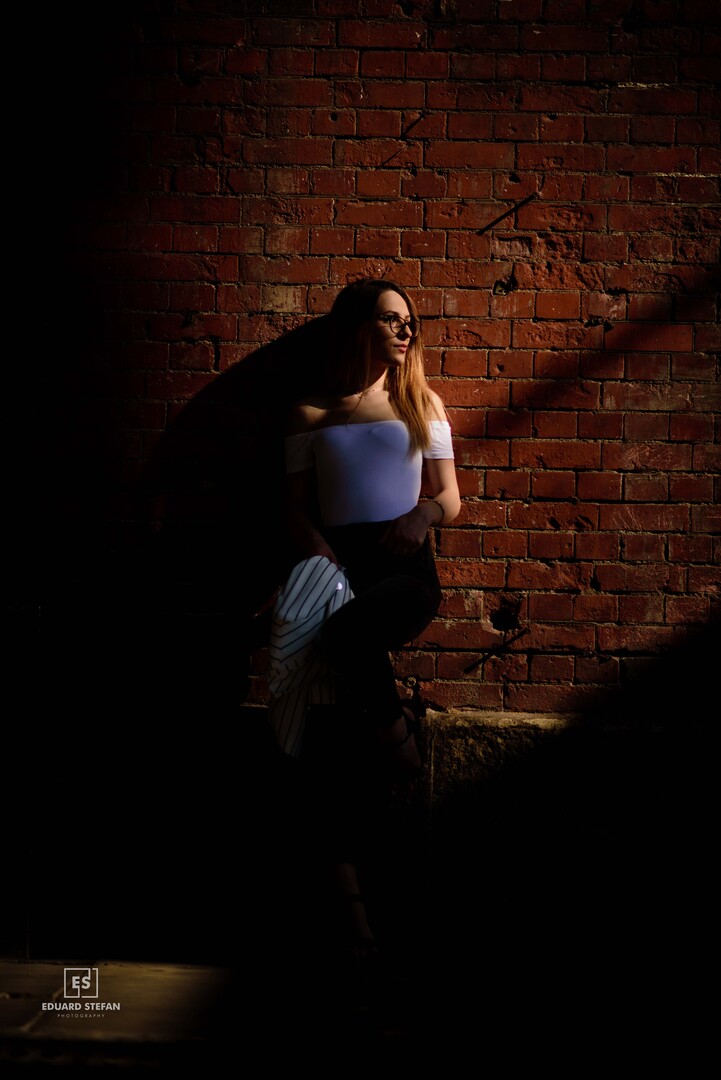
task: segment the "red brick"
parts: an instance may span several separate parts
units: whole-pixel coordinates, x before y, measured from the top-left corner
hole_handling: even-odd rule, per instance
[[[419,284],[420,274],[420,264],[418,260],[408,259],[397,262],[381,258],[373,259],[344,259],[339,257],[332,260],[330,265],[329,280],[337,284],[345,284],[358,277],[382,277],[389,278],[402,285],[412,288]]]
[[[667,114],[675,116],[686,114],[694,115],[696,111],[696,91],[675,88],[672,92],[663,89],[645,88],[621,88],[610,92],[608,106],[609,112],[627,113],[632,116],[645,115],[660,115]]]
[[[564,82],[568,83],[584,81],[585,77],[587,60],[585,55],[570,55],[568,56],[543,56],[542,61],[542,80],[549,82]]]
[[[174,369],[185,370],[212,371],[214,364],[214,350],[212,345],[207,342],[188,343],[184,342],[175,342],[170,345],[169,354],[169,366]]]
[[[529,635],[524,638],[524,648],[546,653],[554,651],[587,654],[595,653],[593,628],[577,625],[545,624],[540,622],[531,625]]]
[[[579,559],[602,560],[614,560],[619,558],[619,538],[617,534],[579,533],[576,539],[576,555]]]
[[[416,167],[422,164],[423,149],[419,144],[397,140],[367,137],[361,140],[340,140],[335,143],[335,164],[341,166],[371,168],[383,167],[402,168]]]
[[[401,250],[403,255],[423,257],[441,257],[445,254],[446,238],[444,232],[430,231],[416,231],[404,230],[401,237]]]
[[[400,240],[401,234],[399,230],[366,228],[358,231],[355,247],[355,253],[360,256],[366,255],[377,256],[385,256],[393,258],[400,256]]]
[[[363,51],[360,55],[360,73],[362,77],[383,77],[387,78],[402,77],[405,73],[405,53],[385,49]]]
[[[309,172],[311,193],[318,196],[325,195],[336,198],[342,195],[349,196],[355,194],[356,176],[354,170],[334,169],[316,169]],[[329,205],[331,211],[327,224],[332,223],[332,201]]]
[[[624,624],[657,624],[664,622],[664,603],[662,597],[654,596],[645,597],[641,596],[620,596],[619,601],[619,623]],[[638,630],[638,636],[644,635],[644,629]]]
[[[695,624],[708,625],[711,613],[710,601],[708,597],[669,597],[666,606],[666,621],[672,625]]]
[[[443,374],[451,376],[461,376],[477,378],[488,376],[488,353],[484,350],[448,350],[444,352],[443,367]]]
[[[211,310],[215,307],[216,290],[215,286],[209,283],[191,282],[186,283],[178,282],[170,285],[169,292],[169,302],[167,306],[170,311],[203,310]]]
[[[268,70],[268,50],[243,48],[226,50],[226,74],[231,75],[249,76],[266,74]]]
[[[421,52],[407,52],[406,57],[406,74],[408,78],[427,79],[441,79],[447,77],[449,69],[449,55],[444,52],[435,52],[425,51]]]
[[[401,135],[402,117],[401,111],[389,110],[368,110],[359,110],[358,117],[358,132],[360,136],[376,138],[387,137],[395,138]]]
[[[240,258],[240,271],[244,279],[248,281],[285,283],[315,283],[327,281],[327,262],[325,258],[304,256],[300,258],[249,256]]]
[[[580,297],[578,293],[545,292],[547,293],[539,293],[536,299],[536,317],[544,319],[578,319],[580,315]]]
[[[600,506],[600,524],[602,529],[618,529],[624,531],[665,532],[669,531],[682,532],[687,530],[689,517],[688,509],[683,506],[673,506],[666,504],[642,504],[627,506],[609,504]]]
[[[496,56],[491,52],[484,53],[460,53],[451,55],[451,77],[458,80],[471,81],[477,81],[493,79],[496,73]]]
[[[669,498],[671,502],[690,502],[708,503],[714,501],[714,482],[711,476],[682,475],[669,477]]]
[[[429,286],[478,287],[492,283],[492,277],[496,274],[505,272],[501,267],[485,267],[474,260],[454,260],[450,259],[439,262],[428,262],[424,264],[423,285]],[[504,332],[503,337],[509,336]]]
[[[176,225],[173,229],[173,249],[177,251],[196,252],[218,250],[219,229],[214,226],[186,226]]]
[[[242,201],[242,219],[244,224],[253,226],[266,225],[293,226],[302,221],[306,225],[330,225],[333,220],[333,204],[330,199],[320,198],[298,198],[278,196],[258,197],[249,196]]]
[[[533,142],[537,141],[539,134],[539,117],[529,114],[521,114],[515,115],[497,114],[492,117],[494,137],[500,141],[528,141]]]
[[[218,250],[224,252],[261,253],[263,244],[263,232],[262,228],[222,226],[219,230]],[[176,236],[178,231],[176,226]]]
[[[263,134],[272,137],[308,137],[311,133],[312,124],[319,111],[315,110],[295,108],[290,110],[282,108],[269,108],[266,112],[267,120]],[[323,116],[328,111],[320,111]],[[327,132],[319,132],[323,134]]]
[[[442,198],[446,195],[447,181],[445,176],[436,172],[419,170],[412,176],[402,178],[402,193],[404,197],[419,198]],[[490,190],[490,181],[487,182]]]
[[[254,45],[286,46],[332,46],[335,42],[335,27],[333,21],[301,18],[257,18],[252,21],[252,40]]]
[[[310,248],[311,254],[340,254],[349,255],[353,253],[354,247],[354,230],[350,228],[338,228],[329,227],[325,228],[311,228],[310,233]]]
[[[572,559],[574,555],[574,533],[529,533],[528,551],[530,558],[548,560],[561,559],[565,560]]]
[[[629,474],[624,479],[624,497],[626,502],[663,502],[668,501],[668,477],[660,474],[652,475],[639,475]]]
[[[193,106],[178,106],[175,110],[177,120],[170,126],[170,130],[176,130],[208,135],[221,133],[221,111],[219,107]]]
[[[133,53],[134,74],[115,83],[131,104],[115,142],[118,196],[104,197],[78,241],[92,246],[82,264],[103,318],[104,354],[137,384],[119,381],[111,423],[137,424],[116,471],[128,478],[181,405],[221,372],[309,317],[328,311],[340,285],[362,274],[394,276],[414,289],[427,321],[426,372],[449,404],[463,505],[458,525],[436,538],[446,589],[438,633],[399,654],[399,670],[422,675],[433,700],[479,707],[583,708],[700,617],[710,618],[721,545],[709,530],[718,529],[719,399],[712,368],[720,342],[717,318],[719,99],[714,87],[677,83],[679,71],[703,70],[715,47],[704,0],[695,22],[676,25],[676,7],[665,0],[645,5],[645,21],[628,24],[628,0],[504,0],[455,0],[452,21],[404,16],[393,0],[367,0],[361,18],[351,0],[277,0],[270,17],[226,18],[208,29],[201,16],[171,20],[172,48],[144,45]],[[489,660],[474,681],[462,669],[500,636],[483,629],[491,599],[513,587],[524,594],[523,621],[535,620],[516,655]],[[242,157],[249,142],[277,149],[278,159],[251,164]],[[541,188],[543,195],[483,234],[491,218]],[[494,540],[527,543],[528,555],[502,555]],[[208,45],[233,30],[249,41]],[[412,220],[399,223],[391,213],[411,205]],[[253,693],[268,695],[261,665]],[[441,639],[459,650],[436,660]],[[378,204],[389,207],[389,217],[367,218]],[[495,546],[493,557],[481,558],[481,540]],[[321,145],[322,159],[296,160]]]
[[[635,143],[647,143],[654,144],[665,143],[672,146],[675,136],[675,118],[670,116],[638,116],[631,118],[631,129],[630,142]]]
[[[618,598],[614,596],[599,596],[595,594],[589,595],[579,595],[574,598],[574,620],[599,623],[610,622],[616,622],[618,617]],[[600,662],[589,658],[588,663],[594,665]],[[586,679],[582,681],[596,681]]]
[[[695,534],[707,533],[718,534],[721,530],[721,509],[717,506],[691,507],[692,531]]]
[[[713,556],[711,536],[693,537],[675,536],[668,537],[668,556],[670,562],[691,563],[711,563]]]
[[[575,498],[576,490],[576,475],[569,471],[558,472],[552,471],[532,473],[532,494],[534,498],[555,500]],[[581,473],[581,477],[586,474]]]
[[[554,114],[553,116],[542,116],[540,121],[539,138],[541,142],[570,143],[582,142],[584,134],[584,121],[582,117],[564,115],[558,116]]]
[[[453,139],[489,139],[492,135],[492,118],[489,114],[474,112],[467,113],[451,113],[448,118],[448,138]]]
[[[525,532],[515,532],[508,530],[497,532],[486,530],[482,537],[482,549],[484,558],[511,558],[524,559],[528,553],[528,541]]]
[[[425,85],[420,82],[406,81],[391,82],[371,81],[366,84],[364,98],[364,104],[371,108],[411,109],[422,108],[425,104]]]
[[[238,222],[239,204],[237,198],[224,196],[159,196],[150,199],[149,215],[151,221],[174,221],[184,225],[190,222]]]
[[[470,231],[465,230],[451,230],[448,235],[447,256],[449,260],[480,260],[489,261],[491,250],[491,240],[489,234],[479,235],[474,231]],[[505,252],[500,256],[503,258],[507,257]],[[468,281],[463,284],[470,284]]]
[[[264,164],[331,164],[333,142],[329,139],[317,137],[304,139],[280,138],[271,140],[259,138],[253,139],[245,139],[243,143],[243,157],[246,162]]]
[[[428,147],[426,151],[425,164],[432,167],[437,166],[441,167],[478,169],[491,168],[496,169],[509,168],[513,166],[514,152],[513,145],[493,142],[460,141],[452,142],[440,140]]]
[[[349,49],[340,49],[324,48],[316,51],[315,56],[315,74],[319,76],[329,76],[334,75],[353,76],[358,74],[359,54],[357,50]]]
[[[679,324],[675,325],[627,322],[616,326],[604,335],[604,344],[606,348],[625,350],[652,350],[689,351],[693,346],[693,328],[691,324]]]
[[[490,296],[490,317],[503,319],[528,318],[533,317],[534,295],[529,292],[521,292],[517,291],[505,296]]]
[[[390,42],[395,49],[415,49],[424,44],[424,32],[422,26],[407,21],[399,22],[395,20],[391,26],[387,20],[354,19],[340,20],[338,24],[338,43],[342,46],[348,46],[366,49],[387,49]]]
[[[307,254],[309,249],[309,228],[297,227],[270,227],[266,230],[265,247],[265,253],[269,255],[286,254]]]
[[[314,51],[309,48],[304,49],[292,48],[276,48],[269,53],[269,73],[273,75],[296,76],[294,75],[311,76],[314,71]]]
[[[583,250],[585,259],[590,261],[609,262],[627,262],[629,252],[629,244],[627,236],[602,233],[604,234],[585,234],[583,240]]]
[[[254,193],[259,193],[263,191],[264,183],[264,175],[263,170],[257,169],[253,170],[249,169],[230,169],[226,176],[226,181],[228,189],[235,194]]]
[[[540,81],[541,75],[541,56],[526,54],[520,55],[513,55],[499,54],[496,59],[497,73],[499,80],[515,80],[519,79],[528,82]],[[508,4],[508,0],[504,0],[504,9]]]
[[[711,417],[702,415],[690,414],[673,414],[670,419],[669,437],[675,441],[687,441],[697,443],[713,441],[713,422]]]
[[[572,683],[575,667],[575,659],[571,656],[535,656],[530,659],[530,681],[537,684],[548,683],[563,683],[568,684]]]
[[[336,210],[336,222],[340,225],[358,225],[371,226],[416,227],[422,224],[422,206],[415,202],[408,201],[384,202],[373,202],[361,201],[351,202],[343,200],[338,202]]]
[[[217,290],[218,296],[217,304],[219,310],[241,312],[258,308],[260,304],[260,286],[251,285],[220,285]],[[184,306],[193,306],[191,303]],[[201,307],[207,305],[195,305]],[[181,310],[184,305],[180,304]]]

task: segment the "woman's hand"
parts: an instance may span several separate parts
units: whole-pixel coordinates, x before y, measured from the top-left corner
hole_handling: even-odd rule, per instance
[[[390,522],[380,539],[380,543],[392,553],[401,556],[410,556],[420,548],[426,538],[429,528],[438,521],[439,508],[436,503],[423,502],[418,504],[415,508]]]
[[[321,537],[317,542],[313,544],[306,557],[320,555],[325,556],[331,562],[340,568],[340,563],[332,550]]]
[[[303,527],[295,528],[296,549],[302,559],[316,556],[324,556],[340,568],[340,562],[320,532],[309,523],[305,522]]]

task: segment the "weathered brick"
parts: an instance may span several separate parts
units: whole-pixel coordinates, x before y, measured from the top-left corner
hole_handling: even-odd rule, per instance
[[[108,421],[99,456],[127,486],[188,400],[256,351],[330,308],[339,287],[362,274],[390,276],[411,288],[424,318],[426,372],[448,406],[463,506],[455,525],[433,533],[444,592],[440,616],[418,642],[396,654],[397,671],[423,679],[422,692],[451,707],[580,711],[717,612],[719,579],[718,315],[719,94],[710,81],[718,45],[713,0],[697,0],[692,18],[674,2],[646,4],[642,19],[632,18],[627,0],[457,0],[441,14],[425,2],[405,15],[392,0],[367,0],[361,15],[352,0],[280,0],[272,5],[243,3],[241,16],[184,15],[163,21],[164,43],[130,42],[111,89],[116,108],[100,137],[109,150],[107,177],[72,239],[84,307],[103,365],[91,364],[114,398],[86,411],[67,437],[79,454],[84,431]],[[489,622],[510,594],[526,632],[508,655],[490,656],[470,679],[464,668],[504,637]],[[267,673],[261,661],[250,692],[265,701]],[[127,508],[127,499],[110,490],[109,505]]]

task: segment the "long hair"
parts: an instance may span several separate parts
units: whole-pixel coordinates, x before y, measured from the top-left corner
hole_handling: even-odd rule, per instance
[[[364,278],[352,282],[339,292],[329,314],[331,326],[331,349],[329,357],[329,390],[348,393],[348,387],[365,384],[370,372],[370,332],[379,296],[385,291],[394,291],[405,301],[411,314],[417,321],[418,331],[411,340],[400,368],[389,368],[386,381],[390,404],[398,417],[406,423],[412,450],[423,449],[429,445],[430,436],[427,422],[433,414],[433,406],[425,376],[422,339],[418,312],[412,299],[400,285],[388,279]]]

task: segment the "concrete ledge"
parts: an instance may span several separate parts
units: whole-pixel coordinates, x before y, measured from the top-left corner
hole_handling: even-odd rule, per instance
[[[487,710],[455,709],[441,712],[428,708],[426,716],[426,723],[433,726],[468,728],[473,727],[491,728],[525,726],[551,730],[565,729],[581,722],[581,715],[573,713],[554,713],[544,714],[528,712],[495,711]]]

